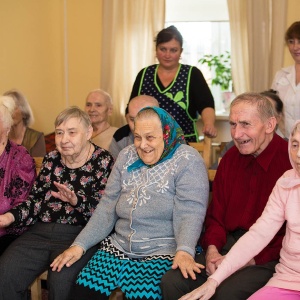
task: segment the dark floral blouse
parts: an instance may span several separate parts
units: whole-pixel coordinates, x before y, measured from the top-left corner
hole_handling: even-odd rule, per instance
[[[35,181],[27,201],[17,206],[10,211],[15,218],[14,226],[32,225],[38,221],[48,223],[53,222],[78,226],[84,226],[88,221],[100,200],[103,193],[114,162],[113,158],[108,151],[107,151],[95,145],[95,149],[90,160],[87,161],[82,167],[74,169],[70,169],[63,163],[60,153],[56,150],[49,153],[44,157],[43,164],[40,172]],[[75,207],[70,204],[52,196],[50,191],[58,191],[53,182],[55,181],[65,185],[75,192],[79,201]]]

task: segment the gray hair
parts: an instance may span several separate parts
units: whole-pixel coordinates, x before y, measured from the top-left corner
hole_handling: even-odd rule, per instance
[[[9,96],[0,96],[0,118],[3,124],[3,127],[8,130],[10,130],[13,123],[13,120],[12,115],[15,109],[15,102],[13,98]]]
[[[150,119],[157,118],[160,122],[161,123],[159,116],[155,110],[150,107],[149,108],[145,107],[147,108],[144,108],[139,111],[134,119],[134,123],[135,125],[137,121],[143,119]]]
[[[88,129],[91,125],[92,126],[90,119],[87,113],[80,109],[80,108],[76,106],[72,106],[68,108],[67,108],[60,113],[57,117],[54,124],[55,126],[55,128],[60,125],[64,122],[72,118],[77,118],[81,121],[83,121],[83,125]]]
[[[90,91],[86,98],[86,101],[90,95],[94,93],[97,93],[103,96],[104,96],[105,100],[108,105],[112,106],[113,102],[112,103],[112,99],[110,95],[111,94],[109,94],[103,90],[101,89],[95,89],[91,91]]]
[[[257,107],[257,109],[260,119],[264,122],[270,118],[272,117],[276,117],[276,113],[275,112],[272,104],[267,97],[262,95],[263,94],[255,93],[244,93],[239,95],[231,102],[230,108],[234,107],[236,105],[242,103],[246,103]]]
[[[23,94],[17,90],[15,89],[10,89],[12,90],[7,91],[2,95],[7,96],[8,96],[12,97],[15,102],[16,106],[17,109],[18,107],[21,111],[23,120],[23,124],[27,127],[31,125],[34,121],[32,110],[27,100]]]
[[[291,133],[291,137],[293,137],[294,136],[296,132],[300,132],[300,123],[298,123],[294,128]]]

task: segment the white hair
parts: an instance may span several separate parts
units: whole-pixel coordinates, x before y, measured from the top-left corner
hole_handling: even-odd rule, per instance
[[[10,96],[0,96],[0,117],[4,128],[10,130],[11,127],[13,123],[12,113],[13,115],[15,108],[16,105],[14,99]]]

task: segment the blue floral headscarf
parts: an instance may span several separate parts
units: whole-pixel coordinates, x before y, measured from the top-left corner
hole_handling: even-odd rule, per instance
[[[163,135],[164,145],[164,149],[159,161],[152,165],[146,165],[140,158],[128,167],[127,169],[129,172],[136,169],[140,168],[144,166],[153,167],[172,157],[176,149],[182,144],[186,144],[183,132],[181,128],[172,116],[167,112],[163,109],[158,107],[145,107],[139,111],[147,110],[145,109],[150,109],[154,110],[157,114],[162,124]]]

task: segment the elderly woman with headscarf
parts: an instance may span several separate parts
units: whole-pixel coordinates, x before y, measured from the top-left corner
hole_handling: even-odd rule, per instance
[[[7,91],[3,95],[10,97],[14,100],[15,104],[15,108],[12,116],[13,118],[13,122],[11,130],[9,136],[10,140],[16,143],[24,146],[28,151],[32,157],[43,157],[46,153],[45,139],[43,133],[33,129],[29,127],[34,121],[33,113],[29,104],[25,96],[20,92],[14,89]]]
[[[86,252],[82,262],[70,268],[65,268],[62,273],[52,272],[49,266],[55,257],[70,246],[75,238],[86,224],[100,201],[113,164],[113,158],[107,151],[91,143],[92,128],[89,116],[77,107],[69,107],[59,114],[55,122],[55,140],[57,149],[44,156],[43,165],[26,202],[22,203],[0,216],[0,227],[10,226],[31,226],[28,230],[10,245],[0,259],[0,299],[27,299],[27,289],[37,276],[48,269],[48,284],[49,298],[63,300],[68,299],[72,283],[76,278],[77,274],[98,248],[93,247]]]
[[[2,214],[26,200],[35,178],[35,165],[33,160],[24,147],[16,144],[8,139],[8,136],[13,122],[12,117],[12,112],[14,111],[15,105],[14,101],[9,97],[2,96],[0,99],[0,191],[1,195],[0,204],[0,214]],[[22,233],[26,230],[25,225],[17,228],[14,227],[0,228],[0,256],[4,252],[7,247]]]
[[[165,110],[155,107],[146,107],[139,112],[135,119],[134,134],[134,144],[125,148],[120,152],[110,177],[102,200],[88,224],[69,249],[57,257],[51,265],[53,270],[62,271],[64,264],[68,267],[75,265],[89,248],[101,241],[100,248],[78,276],[77,283],[73,289],[72,299],[108,299],[110,294],[118,286],[126,295],[126,299],[162,299],[159,283],[163,274],[171,268],[179,268],[184,276],[194,277],[196,272],[200,272],[201,265],[194,263],[195,249],[206,211],[209,191],[206,167],[199,153],[191,147],[185,144],[182,130],[175,121]]]

